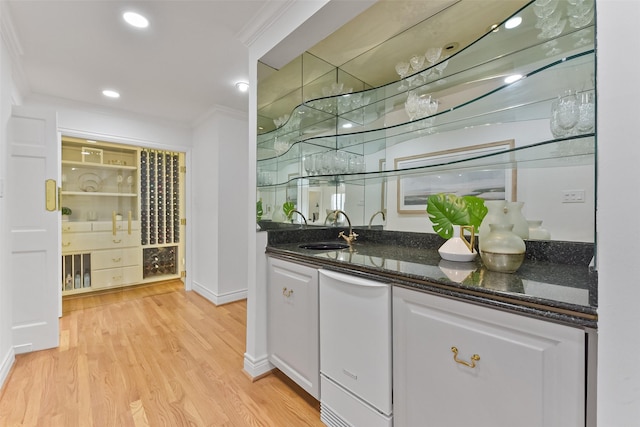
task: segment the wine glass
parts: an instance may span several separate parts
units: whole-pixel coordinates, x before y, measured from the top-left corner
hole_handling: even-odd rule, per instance
[[[428,48],[425,54],[425,59],[429,62],[431,66],[435,64],[438,60],[440,57],[442,53],[442,47],[430,47],[432,48]]]
[[[400,62],[396,64],[395,69],[398,75],[399,75],[402,82],[400,87],[397,89],[400,91],[406,90],[408,86],[405,86],[404,78],[408,75],[410,64],[406,62]]]
[[[558,101],[557,108],[558,114],[557,112],[558,125],[562,128],[568,131],[574,128],[578,121],[580,112],[577,98],[574,92],[567,89]]]

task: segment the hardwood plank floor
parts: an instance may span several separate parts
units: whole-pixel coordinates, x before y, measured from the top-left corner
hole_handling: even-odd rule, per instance
[[[318,403],[282,374],[276,372],[253,383],[242,370],[246,331],[246,302],[242,301],[216,307],[196,293],[184,291],[180,280],[103,294],[65,299],[63,306],[64,315],[60,320],[61,339],[60,348],[19,355],[0,396],[0,426],[61,426],[65,427],[152,426],[214,426],[218,427],[271,426],[285,427],[323,426],[319,418]]]

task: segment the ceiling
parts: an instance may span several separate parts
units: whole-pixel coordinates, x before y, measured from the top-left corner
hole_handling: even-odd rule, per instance
[[[242,41],[248,27],[257,26],[275,7],[288,4],[288,0],[151,0],[133,1],[107,0],[0,0],[9,12],[18,44],[17,53],[20,57],[17,79],[26,97],[55,97],[100,107],[109,107],[190,125],[196,122],[214,108],[222,107],[244,112],[248,111],[248,95],[236,91],[235,81],[248,80],[248,48]],[[464,41],[467,28],[473,28],[473,37],[497,16],[513,10],[524,0],[380,0],[370,9],[314,46],[304,46],[314,55],[335,66],[341,66],[365,82],[376,85],[396,78],[392,63],[422,50],[429,43],[442,44],[451,41],[442,35],[454,33]],[[428,17],[459,3],[465,3],[473,7],[462,22],[446,20],[416,38],[406,31]],[[126,25],[121,16],[126,9],[140,12],[150,20],[150,26],[145,31]],[[336,4],[364,9],[374,0],[335,0]],[[328,12],[319,25],[339,27],[335,13]],[[120,99],[107,99],[100,93],[105,87],[121,92]],[[300,47],[300,40],[312,33],[304,26],[292,36]]]
[[[248,108],[248,95],[237,91],[234,83],[239,80],[248,80],[248,49],[240,40],[239,35],[248,23],[259,18],[265,4],[274,0],[202,0],[142,1],[90,0],[75,1],[63,0],[1,0],[7,4],[18,43],[21,67],[18,78],[28,96],[51,96],[103,107],[111,107],[192,125],[214,107],[219,106],[245,112]],[[141,30],[128,26],[120,16],[127,9],[144,14],[150,21],[149,29]],[[105,87],[120,91],[120,99],[107,99],[100,93]]]

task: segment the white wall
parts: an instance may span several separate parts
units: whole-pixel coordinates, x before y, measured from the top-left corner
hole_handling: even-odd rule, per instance
[[[640,425],[640,366],[637,359],[640,354],[640,311],[638,307],[640,300],[640,261],[640,228],[637,221],[640,208],[640,131],[637,101],[640,97],[640,86],[637,82],[640,71],[640,26],[640,3],[636,0],[598,0],[597,34],[598,50],[598,151],[597,256],[599,268],[598,296],[599,300],[598,385],[598,427],[626,427]]]
[[[523,213],[527,219],[543,220],[544,227],[550,231],[554,240],[594,242],[595,175],[593,165],[583,166],[576,166],[569,162],[554,164],[561,167],[530,168],[522,167],[517,170],[516,189],[516,200],[524,202]],[[514,140],[516,148],[552,138],[548,119],[544,119],[477,127],[426,136],[389,147],[386,151],[388,169],[394,168],[394,159],[415,155],[421,153],[427,154],[462,147],[503,141]],[[398,214],[397,209],[397,180],[389,179],[387,186],[387,222],[385,228],[390,230],[422,232],[433,232],[430,222],[424,209],[417,214]],[[562,203],[561,194],[563,190],[585,190],[585,203]]]
[[[196,236],[194,240],[193,255],[193,289],[216,304],[220,304],[245,298],[247,286],[247,271],[245,264],[248,248],[248,231],[246,227],[249,213],[245,207],[245,194],[242,190],[248,187],[247,174],[244,166],[247,155],[248,128],[246,115],[233,111],[218,109],[194,129],[194,140],[192,171],[194,197],[192,219]]]
[[[14,355],[12,339],[12,295],[11,288],[8,284],[10,275],[8,270],[10,266],[7,262],[9,255],[7,224],[7,208],[4,195],[6,185],[7,157],[7,124],[11,113],[12,95],[14,88],[11,76],[12,70],[12,63],[3,37],[0,43],[0,388],[4,382],[14,361]],[[4,24],[0,32],[5,33]],[[0,8],[0,18],[3,12]]]

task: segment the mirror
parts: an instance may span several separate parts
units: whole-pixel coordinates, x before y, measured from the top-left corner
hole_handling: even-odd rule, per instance
[[[358,78],[373,73],[378,66],[388,75],[400,55],[409,61],[417,49],[410,40],[420,40],[413,31],[432,31],[457,18],[468,15],[473,2],[463,1],[360,54],[336,68],[309,52],[326,52],[327,40],[285,67],[289,77],[295,68],[302,84],[278,98],[262,104],[260,94],[268,91],[277,82],[280,71],[271,70],[269,80],[259,80],[259,116],[273,123],[259,128],[258,196],[265,206],[265,219],[280,220],[281,205],[291,200],[313,225],[324,225],[327,210],[339,208],[347,212],[354,225],[367,226],[373,217],[373,224],[392,231],[433,232],[424,207],[428,192],[491,192],[491,198],[501,191],[506,200],[523,201],[525,218],[542,223],[554,240],[593,242],[595,201],[594,56],[594,24],[589,20],[572,20],[556,34],[550,34],[534,5],[518,12],[524,23],[512,34],[501,25],[498,32],[486,32],[492,22],[503,20],[516,10],[490,9],[477,20],[487,23],[459,34],[443,32],[438,37],[459,37],[466,42],[449,44],[455,57],[442,52],[429,69],[419,67],[402,81],[381,83],[372,77]],[[557,102],[563,100],[568,90],[574,110],[578,110],[577,122],[562,129],[555,125]],[[485,156],[483,148],[513,142],[504,154]],[[525,78],[505,84],[504,77],[523,70]],[[584,121],[581,113],[583,106],[592,115]],[[509,2],[516,9],[525,3]],[[465,43],[478,39],[468,50]],[[425,68],[431,63],[425,56]]]

